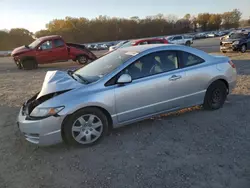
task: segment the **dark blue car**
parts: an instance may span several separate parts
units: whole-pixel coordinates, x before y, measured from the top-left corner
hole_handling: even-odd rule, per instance
[[[228,52],[229,51],[239,51],[243,53],[250,49],[250,32],[246,32],[248,33],[235,33],[231,35],[230,36],[229,38],[224,40],[220,42],[220,51],[224,53]]]

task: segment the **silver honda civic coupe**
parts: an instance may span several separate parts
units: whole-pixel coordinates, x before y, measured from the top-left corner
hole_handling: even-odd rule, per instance
[[[75,71],[48,71],[46,75],[40,92],[25,102],[22,107],[17,119],[17,125],[27,141],[36,144],[44,146],[59,143],[63,141],[69,144],[78,144],[88,146],[100,141],[110,128],[115,128],[151,117],[160,114],[179,110],[180,109],[198,105],[202,105],[204,109],[211,110],[222,108],[227,96],[235,86],[237,73],[235,66],[228,57],[210,55],[200,50],[185,46],[175,45],[156,45],[139,46],[119,49],[98,59],[82,68]]]

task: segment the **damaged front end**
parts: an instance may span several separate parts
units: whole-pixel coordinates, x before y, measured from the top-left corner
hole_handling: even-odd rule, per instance
[[[40,92],[36,94],[31,98],[24,103],[22,107],[22,115],[25,116],[26,116],[26,120],[33,120],[42,119],[47,117],[49,116],[39,117],[33,117],[31,113],[32,113],[33,110],[41,104],[48,100],[64,93],[68,91],[70,91],[70,89],[68,90],[60,91],[56,92],[41,96],[42,97],[37,98]]]

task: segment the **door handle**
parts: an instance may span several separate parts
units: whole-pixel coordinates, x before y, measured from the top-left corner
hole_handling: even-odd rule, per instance
[[[179,75],[172,75],[169,79],[170,81],[174,81],[180,79],[182,77]]]

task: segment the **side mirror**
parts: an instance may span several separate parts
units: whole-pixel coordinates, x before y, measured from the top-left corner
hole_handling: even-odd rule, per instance
[[[130,83],[132,82],[132,79],[130,75],[128,74],[122,74],[117,81],[117,84],[121,84]]]

